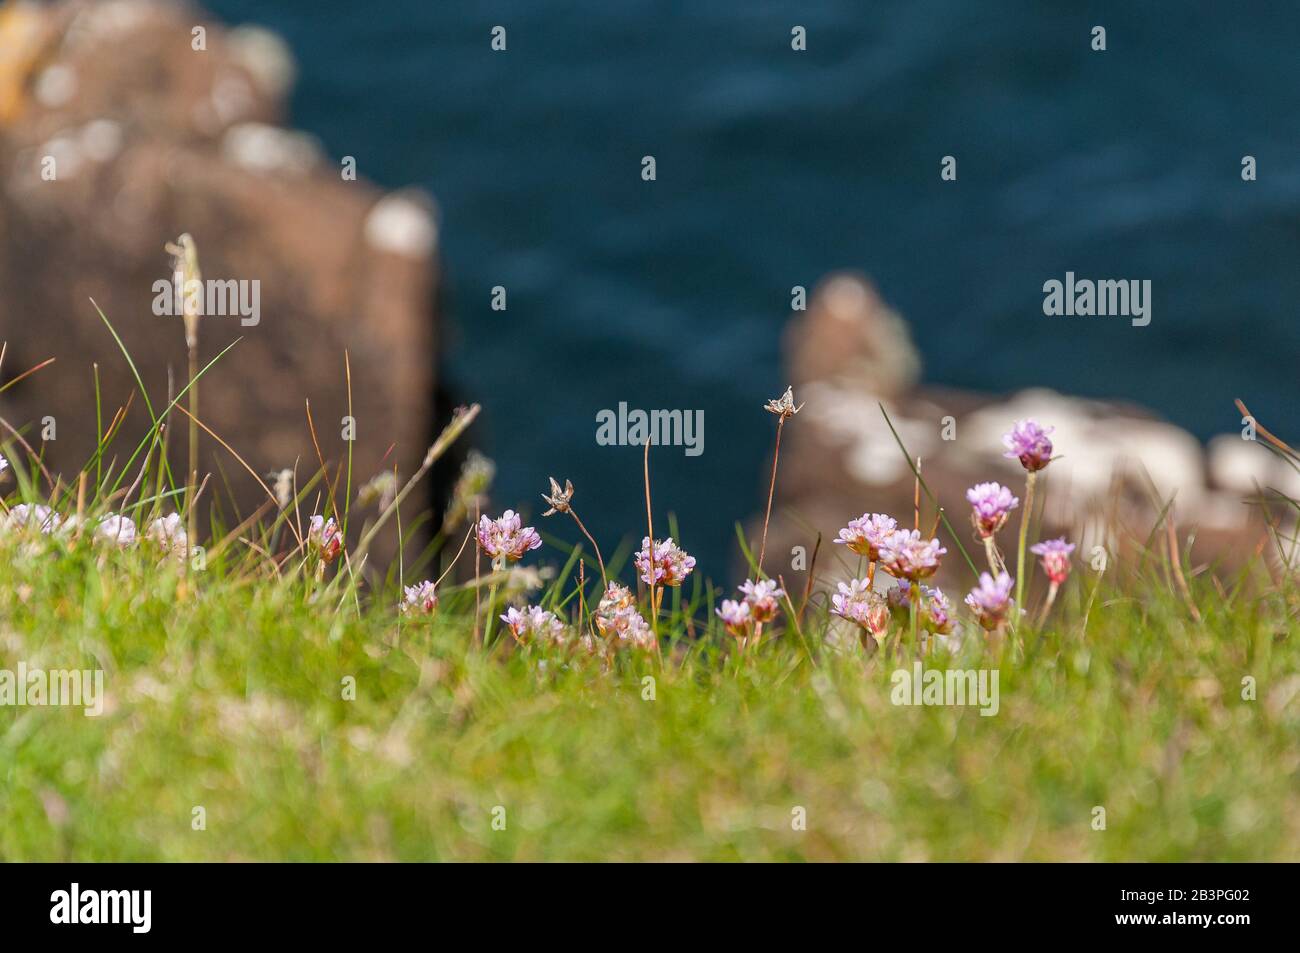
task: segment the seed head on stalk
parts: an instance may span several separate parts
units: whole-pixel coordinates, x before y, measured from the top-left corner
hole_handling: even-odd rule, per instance
[[[183,233],[175,243],[168,243],[164,249],[173,256],[173,284],[180,289],[183,322],[188,358],[189,388],[189,464],[187,472],[187,499],[188,537],[191,542],[197,540],[197,517],[195,503],[198,463],[198,355],[199,325],[203,307],[202,280],[196,244],[189,233]]]

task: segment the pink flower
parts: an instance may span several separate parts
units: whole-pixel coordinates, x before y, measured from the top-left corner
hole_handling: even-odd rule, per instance
[[[526,552],[539,548],[543,542],[533,527],[523,527],[521,517],[512,510],[506,510],[499,519],[493,520],[485,515],[481,516],[477,531],[477,540],[482,551],[493,561],[518,561]]]
[[[744,596],[744,603],[749,606],[750,613],[755,622],[764,623],[772,621],[779,610],[779,599],[785,596],[785,592],[773,580],[747,581],[739,587]]]
[[[1003,436],[1003,442],[1007,449],[1003,456],[1013,459],[1018,459],[1026,470],[1032,472],[1045,468],[1052,458],[1053,444],[1047,435],[1055,428],[1044,428],[1031,418],[1015,422],[1011,431]]]
[[[887,536],[897,529],[897,521],[885,514],[864,514],[860,517],[850,521],[847,527],[841,529],[835,543],[847,545],[849,549],[873,562],[878,560],[880,548]]]
[[[640,579],[647,585],[680,586],[696,565],[696,560],[675,544],[671,537],[661,542],[655,542],[651,557],[651,540],[647,536],[634,560]]]
[[[870,583],[864,579],[854,579],[847,583],[838,583],[838,593],[832,597],[832,613],[853,622],[880,640],[888,630],[890,618],[889,607],[884,598],[872,591]]]
[[[1054,540],[1043,541],[1029,548],[1031,552],[1041,557],[1041,563],[1045,572],[1053,584],[1059,585],[1065,581],[1071,571],[1070,556],[1076,547],[1066,542],[1065,537]]]
[[[734,636],[741,637],[747,634],[751,620],[751,607],[747,601],[724,600],[716,611],[716,613],[723,623],[727,631]]]
[[[330,564],[336,559],[342,550],[342,536],[334,517],[326,519],[320,515],[313,515],[309,521],[308,538],[309,546],[318,553],[319,557],[323,563]]]
[[[535,641],[557,645],[564,641],[565,632],[563,623],[553,613],[536,606],[531,606],[523,609],[512,607],[499,618],[506,624],[517,641],[522,642]]]
[[[431,615],[439,604],[434,582],[425,580],[415,585],[404,587],[404,593],[400,608],[403,613],[411,613],[418,612]]]
[[[949,601],[941,590],[923,584],[919,586],[921,597],[921,616],[919,620],[920,627],[938,634],[949,634],[952,630],[951,607]],[[888,591],[886,595],[887,602],[891,610],[903,617],[909,616],[911,611],[910,586],[903,582]]]
[[[996,482],[977,484],[966,492],[966,496],[972,507],[972,522],[981,538],[991,537],[1005,524],[1010,511],[1019,506],[1019,499],[1013,496],[1010,490]]]
[[[995,581],[988,573],[981,573],[978,587],[971,590],[965,599],[965,603],[976,615],[981,626],[990,631],[998,628],[1005,620],[1014,607],[1014,601],[1011,597],[1013,581],[1007,572],[1001,572]]]
[[[637,610],[635,600],[630,590],[619,583],[610,581],[595,613],[596,627],[603,636],[627,643],[639,648],[652,648],[655,643],[653,629]]]
[[[947,552],[937,538],[925,540],[918,530],[897,530],[888,536],[880,548],[880,559],[886,571],[897,579],[916,581],[932,576],[940,566],[940,558]]]

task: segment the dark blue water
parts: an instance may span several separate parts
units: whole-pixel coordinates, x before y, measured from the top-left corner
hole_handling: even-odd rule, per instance
[[[778,342],[792,288],[843,266],[866,270],[912,324],[931,382],[997,391],[1033,385],[1142,402],[1202,436],[1234,428],[1236,395],[1275,429],[1297,434],[1300,270],[1300,12],[1293,4],[964,2],[587,2],[386,0],[369,4],[214,0],[225,19],[266,24],[293,46],[302,70],[293,106],[294,123],[318,135],[332,155],[356,155],[362,173],[386,186],[423,185],[439,199],[449,295],[448,371],[461,396],[485,404],[487,450],[499,461],[498,503],[534,505],[548,474],[574,479],[587,523],[607,539],[644,532],[638,450],[596,446],[594,416],[602,407],[703,408],[706,452],[694,459],[668,447],[653,453],[656,510],[677,512],[686,542],[722,577],[736,520],[760,507],[772,424],[760,404],[783,389]],[[1047,319],[1042,312],[1042,282],[1071,270],[1083,277],[1151,279],[1154,319],[1140,330],[1119,319]],[[508,53],[489,50],[492,25],[508,27]],[[958,182],[940,182],[940,157],[958,157]],[[792,25],[808,27],[808,52],[790,51]],[[1259,181],[1240,180],[1242,155],[1258,158]],[[1108,51],[1091,52],[1089,29],[1106,26]],[[508,311],[490,310],[491,286],[508,288]],[[641,181],[640,158],[656,156],[658,181]]]

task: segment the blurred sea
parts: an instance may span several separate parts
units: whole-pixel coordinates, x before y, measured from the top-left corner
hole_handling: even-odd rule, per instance
[[[388,187],[421,184],[440,201],[448,312],[446,369],[460,398],[484,403],[486,450],[500,462],[496,501],[538,514],[547,475],[574,479],[583,520],[608,542],[644,533],[638,450],[596,446],[596,412],[618,406],[704,409],[706,445],[698,458],[667,447],[652,454],[657,519],[674,510],[687,546],[720,581],[734,554],[734,522],[760,509],[773,422],[761,403],[783,389],[778,343],[792,288],[844,266],[866,270],[912,325],[930,383],[1003,391],[1030,385],[1141,402],[1203,437],[1239,426],[1231,398],[1241,395],[1273,430],[1297,435],[1300,271],[1300,11],[1292,3],[1042,3],[1007,0],[596,2],[389,0],[367,4],[289,0],[206,0],[226,21],[268,25],[288,41],[301,64],[292,122],[318,136],[332,156],[356,155],[361,173]],[[1154,319],[1143,329],[1120,319],[1044,317],[1042,283],[1072,270],[1081,277],[1151,279]],[[940,182],[940,157],[958,157],[958,182]],[[488,49],[493,25],[507,26],[508,53]],[[790,51],[790,27],[807,26],[808,52]],[[1258,158],[1259,181],[1240,180],[1242,155]],[[1107,27],[1108,51],[1089,50],[1092,25]],[[508,288],[508,311],[491,311],[490,288]],[[659,180],[641,181],[640,158],[655,155]]]

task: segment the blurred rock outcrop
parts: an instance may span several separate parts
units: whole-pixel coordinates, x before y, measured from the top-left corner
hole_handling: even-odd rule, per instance
[[[1043,537],[1068,534],[1086,559],[1096,545],[1105,546],[1110,557],[1149,535],[1164,503],[1174,498],[1172,509],[1182,546],[1194,532],[1193,563],[1237,562],[1255,549],[1263,535],[1262,516],[1244,500],[1266,486],[1300,498],[1298,475],[1261,446],[1234,433],[1215,438],[1207,449],[1191,434],[1133,405],[1073,397],[1042,388],[1000,395],[935,388],[920,384],[920,361],[905,324],[863,276],[845,273],[829,276],[814,293],[807,311],[790,321],[784,344],[787,373],[804,410],[784,429],[779,477],[768,552],[789,554],[794,546],[811,548],[818,532],[824,534],[818,572],[844,573],[834,563],[845,554],[831,542],[848,520],[865,512],[887,512],[911,528],[915,479],[880,409],[885,407],[910,455],[921,458],[922,474],[973,557],[982,565],[982,548],[973,538],[964,490],[978,482],[999,481],[1023,498],[1024,472],[1017,461],[1004,458],[1001,438],[1018,419],[1031,417],[1050,427],[1058,458],[1044,473]],[[938,533],[948,547],[947,569],[960,569],[961,559],[943,527]],[[1013,545],[1019,512],[1000,537],[1005,548]]]
[[[295,64],[281,40],[261,29],[222,27],[196,7],[159,0],[66,0],[52,4],[10,3],[0,9],[0,336],[6,342],[5,381],[52,356],[58,361],[0,396],[0,414],[39,445],[41,418],[55,417],[58,437],[43,447],[52,470],[75,471],[93,452],[96,428],[92,365],[98,366],[107,420],[135,388],[126,362],[91,303],[92,297],[119,332],[157,406],[186,380],[186,351],[180,318],[155,315],[156,282],[172,277],[164,245],[184,232],[195,237],[204,279],[259,283],[259,315],[205,315],[201,325],[201,363],[243,338],[202,380],[202,420],[263,473],[296,465],[304,477],[319,469],[303,409],[308,398],[323,452],[332,464],[346,456],[342,419],[348,413],[344,353],[350,354],[354,429],[354,487],[385,467],[414,472],[433,430],[437,225],[431,201],[419,193],[384,194],[324,156],[312,138],[282,127]],[[245,515],[266,497],[212,439],[203,441],[203,469],[224,468]],[[138,397],[116,449],[125,459],[149,421]],[[174,463],[183,467],[184,439],[172,440]],[[172,424],[178,438],[186,422],[177,414]]]

